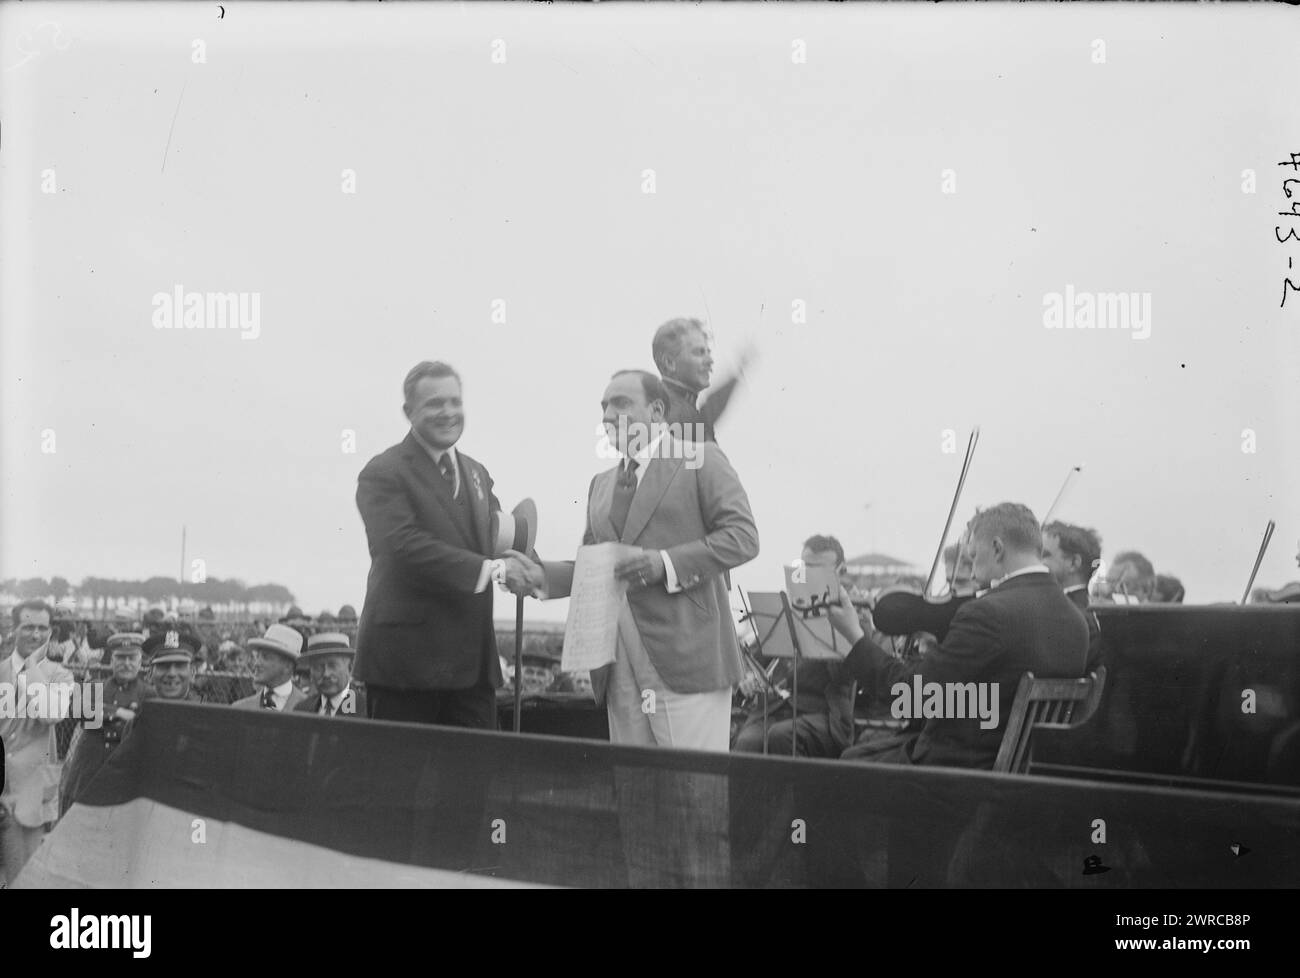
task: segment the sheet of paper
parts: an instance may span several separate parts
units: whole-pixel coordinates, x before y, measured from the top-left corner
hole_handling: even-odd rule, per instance
[[[579,548],[574,568],[562,655],[561,669],[565,672],[589,671],[614,662],[619,618],[626,594],[626,584],[614,578],[614,567],[619,559],[636,549],[624,544],[609,542]]]

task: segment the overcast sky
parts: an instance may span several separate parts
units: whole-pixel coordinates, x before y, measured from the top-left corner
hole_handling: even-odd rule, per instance
[[[467,422],[461,448],[489,467],[503,505],[536,499],[543,556],[571,556],[583,532],[586,486],[604,463],[595,452],[600,393],[615,368],[649,366],[652,331],[671,316],[696,315],[712,323],[721,373],[751,337],[761,354],[718,436],[751,496],[763,552],[733,577],[745,589],[776,589],[805,535],[836,533],[851,554],[879,550],[929,568],[972,424],[983,430],[957,523],[980,505],[1015,499],[1043,515],[1072,464],[1085,467],[1058,516],[1099,529],[1108,555],[1134,547],[1185,582],[1189,601],[1237,600],[1269,517],[1279,526],[1258,583],[1295,580],[1300,490],[1300,294],[1279,308],[1291,247],[1276,243],[1285,159],[1299,149],[1300,21],[1285,6],[1061,5],[224,5],[73,4],[0,6],[3,213],[0,577],[176,575],[181,531],[210,576],[287,584],[309,613],[362,601],[369,559],[354,496],[359,468],[405,434],[400,381],[417,360],[447,359],[463,373]],[[260,333],[154,328],[154,295],[185,291],[259,293]],[[1067,290],[1149,294],[1151,332],[1045,329],[1044,297]],[[531,617],[563,617],[563,604],[529,603]]]

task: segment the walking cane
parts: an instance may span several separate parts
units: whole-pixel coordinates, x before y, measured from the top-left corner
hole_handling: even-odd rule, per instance
[[[537,560],[534,549],[537,524],[537,511],[532,498],[525,498],[508,514],[497,510],[492,514],[491,537],[493,541],[493,553],[500,556],[511,550]],[[513,730],[517,733],[521,730],[523,617],[524,597],[520,593],[516,598],[514,668]]]
[[[515,641],[514,664],[515,673],[513,731],[518,734],[521,729],[522,668],[523,612],[524,600],[522,595],[516,595]]]

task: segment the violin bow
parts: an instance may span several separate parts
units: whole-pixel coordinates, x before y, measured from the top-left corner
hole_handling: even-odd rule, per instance
[[[1240,603],[1243,605],[1247,603],[1252,587],[1275,528],[1275,522],[1270,519],[1267,524],[1255,562]]]
[[[980,429],[977,424],[972,430],[956,490],[947,518],[930,573],[927,578],[923,595],[930,595],[934,581],[943,557],[943,552],[946,542],[969,470],[978,440]]]
[[[1078,465],[1072,467],[1068,472],[1060,490],[1049,508],[1047,514],[1042,521],[1041,526],[1045,527],[1052,521],[1052,517],[1064,497],[1073,477],[1081,472],[1082,465]]]

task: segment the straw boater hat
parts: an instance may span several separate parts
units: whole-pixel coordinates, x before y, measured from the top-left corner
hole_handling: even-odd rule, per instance
[[[493,556],[500,556],[510,549],[525,554],[531,553],[535,543],[537,527],[537,511],[534,501],[529,497],[519,503],[510,514],[500,510],[492,514],[490,533]]]
[[[247,644],[250,648],[277,653],[295,662],[301,657],[303,645],[303,636],[299,631],[287,625],[273,624],[267,630],[263,637],[250,639]]]
[[[320,633],[310,637],[307,643],[307,648],[302,656],[303,660],[318,656],[337,655],[355,656],[355,650],[351,648],[347,636],[342,633]]]

